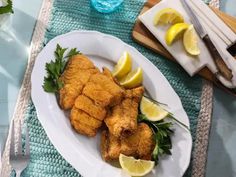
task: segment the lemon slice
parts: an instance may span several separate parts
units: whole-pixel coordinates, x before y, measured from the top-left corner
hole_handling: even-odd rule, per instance
[[[138,68],[134,70],[124,77],[120,79],[120,84],[126,88],[133,88],[138,86],[141,85],[141,84],[143,80],[143,72],[141,68],[139,66]]]
[[[132,61],[131,57],[129,53],[125,51],[121,57],[118,61],[117,65],[115,65],[114,71],[112,73],[114,77],[120,78],[124,76],[131,71],[132,65]]]
[[[140,109],[141,113],[145,115],[146,116],[148,120],[153,121],[159,121],[163,119],[169,115],[169,112],[165,110],[160,106],[154,103],[147,98],[146,97],[142,97],[142,99],[140,105]]]
[[[143,176],[149,173],[153,168],[155,163],[153,161],[141,160],[140,159],[138,160],[132,157],[126,156],[122,154],[120,154],[119,157],[119,161],[122,168],[123,169],[130,175],[133,176]]]
[[[179,12],[174,9],[170,8],[165,8],[161,10],[157,13],[156,14],[153,21],[154,25],[163,24],[171,24],[182,23],[184,22],[184,18],[183,17]]]
[[[188,29],[189,25],[186,23],[178,23],[172,26],[167,30],[165,38],[166,40],[166,44],[170,46],[173,42],[181,37],[185,30],[186,31]]]
[[[192,55],[196,56],[200,54],[200,50],[198,46],[198,44],[197,35],[193,26],[194,25],[190,25],[186,31],[185,31],[183,39],[184,46],[187,52]]]

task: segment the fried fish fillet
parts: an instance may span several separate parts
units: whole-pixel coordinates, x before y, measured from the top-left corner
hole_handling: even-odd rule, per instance
[[[70,59],[60,79],[64,84],[63,88],[59,92],[59,103],[62,109],[70,109],[72,108],[70,116],[71,123],[75,130],[80,133],[89,136],[95,136],[98,129],[102,124],[102,122],[106,116],[108,107],[121,103],[120,102],[124,95],[124,91],[114,80],[110,71],[106,68],[103,69],[103,73],[101,73],[87,57],[83,55],[76,55]]]
[[[74,107],[73,107],[71,111],[70,118],[71,124],[74,128],[76,131],[80,133],[88,136],[91,137],[95,136],[99,127],[101,127],[102,123],[103,122],[91,116],[85,112],[81,110]]]
[[[66,110],[71,108],[74,104],[75,100],[82,92],[82,90],[84,86],[88,81],[90,79],[91,75],[98,73],[99,71],[94,65],[86,56],[78,54],[74,56],[69,60],[65,70],[60,78],[64,85],[62,89],[60,89],[59,94],[59,99],[60,97],[59,103],[62,109]]]
[[[102,88],[102,86],[93,82],[88,82],[84,88],[83,90],[83,94],[90,98],[90,99],[94,100],[95,103],[99,105],[104,107],[108,106],[111,102],[113,97],[110,93]]]
[[[112,106],[118,104],[121,100],[123,96],[124,92],[124,90],[109,77],[107,75],[100,73],[96,73],[98,74],[94,74],[90,77],[89,82],[85,87],[83,91],[83,94],[95,101],[95,103],[99,104],[103,106]]]
[[[102,122],[106,116],[107,112],[107,109],[109,109],[109,106],[119,102],[117,101],[121,100],[122,95],[123,97],[124,90],[117,85],[112,79],[105,75],[101,73],[99,73],[91,76],[89,80],[85,85],[81,94],[76,99],[73,107],[71,117],[70,115],[71,122],[76,131],[82,134],[89,136],[95,136],[97,131],[97,130],[101,125],[97,127],[91,127],[89,123],[95,121],[94,118],[95,119],[99,120],[102,124]],[[99,81],[98,83],[96,79],[95,80],[96,77]],[[83,119],[80,117],[83,116]],[[106,89],[109,88],[110,90]],[[84,119],[87,118],[87,120]]]
[[[125,98],[117,105],[111,108],[111,111],[104,120],[111,134],[117,137],[123,136],[125,137],[130,135],[137,130],[137,122],[138,108],[140,100],[144,92],[144,88],[143,87],[139,87],[129,90],[127,90],[125,94]]]
[[[75,102],[75,108],[79,109],[85,112],[91,116],[101,121],[105,118],[106,114],[106,110],[105,108],[100,106],[101,105],[94,104],[94,102],[89,98],[83,95],[79,95],[81,96],[78,96]]]
[[[151,159],[151,155],[154,148],[154,142],[153,135],[152,131],[147,124],[143,123],[139,123],[141,124],[138,124],[138,127],[134,134],[125,138],[123,137],[118,138],[111,134],[108,130],[104,130],[102,133],[101,140],[101,150],[102,158],[106,161],[118,160],[120,153],[121,153],[128,156],[132,156],[136,158],[141,159],[149,160]]]
[[[82,92],[83,87],[82,84],[78,83],[74,83],[76,84],[65,84],[61,90],[60,88],[59,94],[60,96],[59,103],[61,107],[61,108],[66,110],[72,108],[76,99]]]

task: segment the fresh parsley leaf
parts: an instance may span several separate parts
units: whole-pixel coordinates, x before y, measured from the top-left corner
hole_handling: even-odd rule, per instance
[[[44,78],[44,82],[43,87],[46,92],[55,93],[56,93],[63,87],[63,83],[60,79],[60,77],[63,72],[67,62],[68,58],[81,53],[75,48],[71,49],[67,55],[65,56],[64,56],[67,49],[68,48],[63,48],[58,44],[57,43],[56,49],[54,53],[55,59],[54,61],[51,61],[45,65],[45,70],[47,71],[47,75]]]
[[[9,13],[13,13],[13,9],[12,0],[7,0],[7,5],[5,6],[0,7],[0,14]]]
[[[67,56],[65,57],[70,57],[81,53],[79,51],[78,52],[76,48],[72,48],[69,52]]]
[[[45,76],[44,80],[44,84],[43,87],[46,92],[48,92],[53,93],[57,91],[57,89],[55,88],[57,88],[54,81],[53,83],[51,79],[52,78],[46,78]]]

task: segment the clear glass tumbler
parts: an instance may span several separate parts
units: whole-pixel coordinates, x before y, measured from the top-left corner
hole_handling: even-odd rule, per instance
[[[109,13],[115,11],[121,4],[124,0],[91,0],[91,3],[94,8],[98,11],[102,13]]]

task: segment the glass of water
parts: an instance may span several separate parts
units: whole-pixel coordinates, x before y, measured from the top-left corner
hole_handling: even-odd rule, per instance
[[[121,4],[124,0],[91,0],[92,6],[98,11],[102,13],[109,13],[115,11]]]

